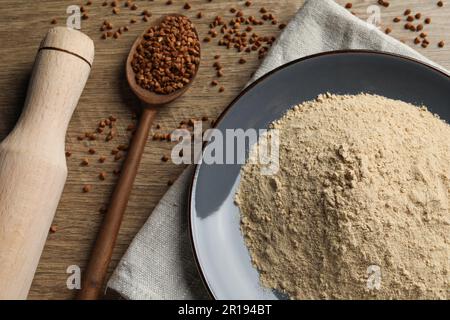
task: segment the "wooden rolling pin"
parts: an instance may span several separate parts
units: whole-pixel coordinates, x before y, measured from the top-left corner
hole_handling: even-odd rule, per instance
[[[81,32],[63,27],[58,27],[50,30],[41,44],[34,66],[22,115],[14,129],[0,145],[0,299],[26,299],[55,213],[65,184],[67,173],[65,154],[65,137],[69,122],[89,76],[94,56],[94,45],[92,40]]]

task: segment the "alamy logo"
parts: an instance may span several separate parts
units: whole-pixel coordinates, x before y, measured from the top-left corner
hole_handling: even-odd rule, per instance
[[[75,5],[70,5],[72,6],[68,6],[66,12],[69,16],[67,19],[66,24],[68,28],[70,28],[80,30],[81,28],[81,10],[79,6]]]
[[[377,265],[370,265],[367,269],[367,289],[370,290],[380,290],[381,286],[381,268]]]
[[[368,7],[366,12],[369,15],[367,19],[367,23],[372,26],[378,29],[380,28],[381,24],[381,10],[379,6],[375,5],[372,5]]]
[[[81,270],[79,266],[75,265],[71,265],[66,269],[66,273],[70,274],[66,281],[67,288],[70,290],[77,290],[81,289]]]
[[[249,129],[245,130],[241,129],[227,129],[223,131],[216,129],[208,129],[203,133],[201,120],[194,123],[194,128],[193,132],[186,129],[178,129],[172,132],[171,136],[171,140],[179,143],[172,149],[171,156],[172,162],[176,164],[198,164],[203,163],[208,165],[215,164],[245,164],[247,154],[249,163],[259,164],[261,168],[261,174],[266,175],[272,175],[277,173],[279,169],[279,148],[280,140],[278,130],[273,129],[269,131],[264,129]],[[203,152],[202,151],[203,143],[208,143]]]

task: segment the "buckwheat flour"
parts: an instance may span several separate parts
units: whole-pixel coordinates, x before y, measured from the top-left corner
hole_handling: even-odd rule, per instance
[[[450,299],[450,212],[450,126],[423,108],[373,95],[339,96],[326,94],[313,101],[297,106],[272,126],[280,131],[280,170],[275,176],[261,176],[260,165],[247,163],[243,168],[236,202],[241,210],[241,228],[254,265],[259,270],[261,283],[266,287],[278,289],[294,299]],[[252,157],[257,153],[253,148]]]

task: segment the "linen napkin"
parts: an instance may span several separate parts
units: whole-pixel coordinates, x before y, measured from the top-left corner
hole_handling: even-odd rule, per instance
[[[205,299],[209,297],[198,272],[193,256],[189,238],[187,210],[188,192],[193,170],[191,165],[179,178],[162,199],[133,241],[109,280],[108,287],[115,290],[127,299]],[[332,0],[307,0],[282,33],[253,77],[252,82],[275,68],[298,58],[322,52],[346,49],[366,49],[391,52],[415,58],[445,70],[407,46],[382,32],[375,27],[356,17]]]

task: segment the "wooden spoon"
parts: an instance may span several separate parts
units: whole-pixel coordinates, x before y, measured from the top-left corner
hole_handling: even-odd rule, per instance
[[[137,38],[130,51],[126,64],[126,72],[127,80],[132,90],[142,102],[142,113],[140,119],[139,125],[129,148],[128,155],[122,168],[122,172],[115,189],[112,198],[109,208],[104,218],[86,270],[83,278],[82,287],[77,299],[84,300],[93,300],[99,297],[111,258],[116,240],[137,172],[146,143],[148,139],[150,129],[160,107],[168,104],[183,95],[192,83],[199,68],[198,64],[194,76],[189,83],[182,88],[170,94],[164,95],[158,94],[144,89],[137,84],[135,78],[135,74],[131,66],[132,59],[147,30],[141,36]],[[152,23],[149,27],[159,25],[167,16],[164,16]],[[182,15],[176,14],[172,14],[168,16],[174,16],[182,17]]]

